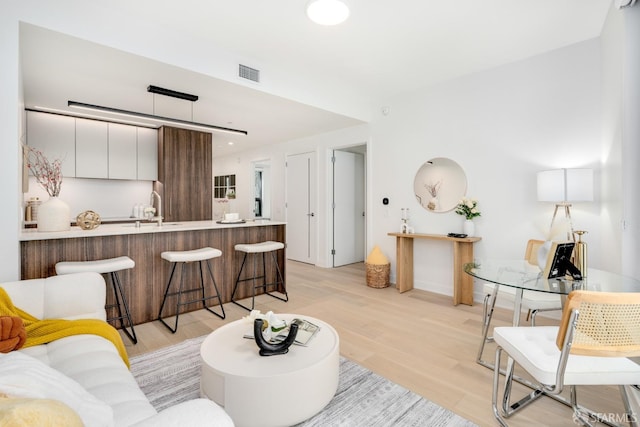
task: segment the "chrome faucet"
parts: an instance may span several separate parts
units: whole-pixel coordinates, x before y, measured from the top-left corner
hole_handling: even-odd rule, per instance
[[[151,192],[150,199],[150,204],[153,208],[155,199],[157,199],[156,213],[156,217],[151,217],[150,216],[149,221],[157,221],[158,225],[158,226],[162,226],[162,219],[163,221],[162,212],[162,205],[161,196],[155,190]]]

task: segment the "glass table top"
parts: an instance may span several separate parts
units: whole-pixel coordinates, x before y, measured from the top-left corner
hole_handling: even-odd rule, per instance
[[[480,259],[464,265],[464,272],[479,279],[501,285],[528,290],[567,295],[573,290],[587,290],[605,292],[640,292],[640,280],[601,270],[589,268],[586,277],[581,280],[573,280],[568,278],[556,279],[544,279],[540,268],[529,263],[525,260],[493,259]]]

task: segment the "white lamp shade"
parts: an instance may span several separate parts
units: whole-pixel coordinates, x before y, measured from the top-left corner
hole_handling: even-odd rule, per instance
[[[538,172],[537,177],[537,197],[539,201],[552,202],[564,202],[593,201],[593,169],[558,169]]]
[[[538,172],[537,177],[537,195],[538,201],[551,202],[565,201],[564,182],[564,169],[559,169],[557,170],[551,170]]]
[[[312,0],[307,7],[307,14],[310,19],[316,23],[322,25],[336,25],[346,20],[349,15],[349,9],[343,1],[337,0]]]
[[[566,201],[593,201],[593,169],[566,169]]]

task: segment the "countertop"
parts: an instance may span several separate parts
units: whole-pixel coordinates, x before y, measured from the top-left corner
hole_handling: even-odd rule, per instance
[[[136,227],[136,222],[112,224],[102,224],[98,227],[92,230],[83,230],[77,226],[72,226],[69,231],[51,232],[40,232],[36,229],[23,229],[20,235],[20,241],[27,241],[91,237],[134,234],[155,233],[212,229],[264,226],[275,225],[285,225],[286,222],[267,220],[247,220],[241,223],[220,223],[213,221],[193,221],[171,222],[163,223],[162,227],[156,224],[143,221],[140,222],[140,228]]]

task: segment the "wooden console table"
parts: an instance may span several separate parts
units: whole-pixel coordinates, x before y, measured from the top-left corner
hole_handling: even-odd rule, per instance
[[[473,277],[464,274],[463,268],[464,264],[473,261],[473,243],[481,240],[480,237],[455,238],[444,235],[407,233],[388,233],[389,236],[395,236],[397,249],[396,260],[396,287],[400,293],[413,289],[414,275],[413,249],[414,243],[414,239],[425,239],[451,241],[454,246],[453,279],[454,284],[453,301],[454,305],[462,304],[473,305]]]

